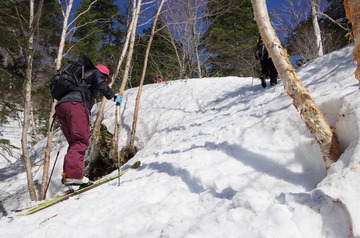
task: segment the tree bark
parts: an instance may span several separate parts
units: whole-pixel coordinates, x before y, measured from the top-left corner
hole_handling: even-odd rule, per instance
[[[202,74],[201,64],[199,52],[199,45],[200,39],[201,37],[199,32],[197,31],[196,18],[194,20],[195,22],[193,24],[194,44],[194,52],[196,60],[197,67],[198,73],[198,77],[201,78],[203,77]]]
[[[353,50],[354,60],[356,63],[357,61],[357,67],[355,71],[355,77],[360,83],[360,62],[359,58],[360,54],[360,0],[344,0],[344,6],[346,14],[346,16],[352,25],[352,35],[349,37],[354,39],[355,45]]]
[[[316,0],[310,0],[311,5],[311,9],[312,21],[314,29],[314,33],[316,38],[316,44],[317,48],[318,56],[323,56],[323,48],[321,34],[320,27],[318,22],[317,11],[317,5],[315,1]]]
[[[43,200],[47,197],[45,193],[47,189],[49,181],[49,170],[50,162],[51,146],[53,133],[52,130],[53,121],[56,119],[52,116],[55,114],[55,107],[58,102],[54,99],[51,105],[51,109],[49,117],[49,122],[48,129],[46,146],[44,150],[44,155],[43,174],[40,195],[40,199]],[[63,10],[63,16],[64,18],[62,31],[57,56],[55,63],[55,69],[58,70],[61,66],[65,44],[66,37],[68,30],[69,25],[68,22],[71,11],[73,4],[73,0],[69,0],[68,4],[67,2],[65,13]]]
[[[193,74],[197,69],[199,78],[203,78],[201,67],[201,60],[199,49],[201,43],[201,35],[205,30],[202,19],[206,19],[205,3],[210,1],[192,0],[194,1],[173,1],[170,8],[166,9],[163,14],[164,16],[162,19],[167,29],[169,40],[174,47],[176,53],[179,66],[179,78],[188,78],[193,76]]]
[[[287,57],[287,53],[282,46],[271,24],[265,0],[252,0],[252,4],[256,21],[263,40],[273,60],[280,77],[283,81],[285,90],[289,96],[293,99],[293,104],[300,113],[310,131],[314,136],[321,149],[325,164],[326,169],[330,168],[331,164],[339,159],[340,153],[338,143],[336,138],[327,120],[317,106],[310,96],[308,91],[297,76],[292,66]]]
[[[32,172],[32,165],[30,159],[30,153],[28,147],[28,132],[30,120],[31,93],[32,79],[31,81],[32,76],[32,72],[33,54],[29,52],[26,60],[27,62],[26,73],[25,78],[26,76],[25,90],[24,111],[23,116],[21,144],[22,144],[22,158],[24,162],[26,168],[27,182],[29,192],[31,200],[36,201],[37,197],[34,184]],[[29,37],[29,51],[31,48],[32,43],[33,37]]]
[[[128,51],[129,41],[130,43],[130,37],[135,18],[132,18],[132,20],[128,28],[128,30],[125,42],[122,51],[121,55],[118,62],[117,67],[113,75],[112,74],[112,79],[110,84],[109,86],[111,89],[115,81],[118,76],[119,72],[127,51]],[[96,117],[92,134],[92,146],[96,146],[100,131],[101,125],[101,123],[104,117],[104,114],[105,104],[107,100],[104,96],[101,102],[99,110]],[[120,88],[125,88],[127,79],[123,78],[122,84],[120,85],[124,85],[124,86]]]
[[[37,200],[37,196],[33,179],[32,170],[32,166],[30,158],[30,153],[28,145],[28,132],[30,124],[31,108],[31,101],[32,79],[33,64],[34,50],[33,46],[34,44],[34,39],[35,33],[38,28],[39,23],[42,11],[44,0],[40,0],[38,7],[36,14],[35,15],[34,8],[34,0],[30,0],[30,4],[29,25],[28,33],[23,32],[23,33],[27,39],[26,63],[25,76],[25,89],[24,110],[22,126],[23,126],[22,131],[21,141],[22,149],[22,159],[24,160],[25,168],[26,168],[27,182],[30,198],[31,200],[35,201]]]
[[[148,59],[152,43],[155,33],[156,25],[157,21],[162,9],[165,0],[162,0],[154,18],[150,36],[147,47],[144,60],[144,64],[140,81],[138,92],[136,99],[133,117],[132,127],[130,139],[129,148],[131,152],[135,153],[136,149],[135,148],[135,140],[136,128],[138,116],[141,95],[146,72],[148,63]]]
[[[128,79],[133,52],[135,41],[135,37],[137,25],[138,18],[139,18],[142,1],[143,0],[137,0],[139,1],[134,0],[133,3],[134,7],[133,14],[134,22],[131,31],[130,43],[126,61],[122,84],[119,90],[119,94],[122,98],[124,96],[124,92],[126,84],[126,80]],[[113,142],[113,154],[114,159],[117,158],[119,162],[120,153],[119,146],[119,139],[121,122],[120,113],[120,105],[116,105],[115,118],[115,126]],[[124,161],[120,161],[120,162],[124,163]]]
[[[31,109],[31,121],[32,129],[34,136],[36,144],[37,143],[39,143],[39,139],[36,129],[36,122],[33,111],[33,107],[31,105],[30,111]]]

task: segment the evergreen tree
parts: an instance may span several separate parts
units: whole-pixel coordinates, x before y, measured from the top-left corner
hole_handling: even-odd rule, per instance
[[[132,63],[131,69],[129,74],[130,76],[130,81],[127,87],[135,87],[139,86],[140,82],[140,79],[144,61],[144,58],[146,47],[148,36],[145,32],[145,34],[137,36],[135,42],[133,54]],[[150,81],[148,77],[150,68],[149,70],[148,68],[146,79],[145,78],[145,83],[149,83]],[[143,31],[146,32],[146,30]]]
[[[148,69],[152,68],[151,73],[151,81],[152,83],[156,75],[161,75],[167,81],[179,79],[179,74],[180,68],[176,56],[175,47],[166,39],[169,39],[169,35],[168,28],[164,27],[163,21],[159,17],[159,21],[156,29],[161,29],[155,35],[153,40],[152,47],[150,53],[149,64]],[[181,47],[177,47],[177,51],[181,51]],[[178,43],[174,41],[175,45]]]
[[[116,62],[121,51],[120,48],[123,40],[124,34],[123,30],[121,30],[124,25],[124,17],[119,14],[119,8],[117,4],[115,4],[115,0],[99,0],[91,6],[91,9],[81,16],[76,23],[76,30],[74,34],[75,41],[72,43],[76,45],[72,51],[72,55],[85,54],[95,63],[100,62],[106,65],[111,69],[114,69],[115,65],[112,65]],[[93,1],[87,0],[81,0],[80,4],[77,8],[76,15],[86,10]]]
[[[0,122],[5,122],[8,115],[12,112],[16,112],[15,105],[21,103],[21,97],[22,85],[24,81],[24,75],[25,61],[24,56],[21,52],[21,48],[25,45],[24,39],[21,36],[21,31],[17,16],[17,13],[13,2],[9,0],[0,1],[0,32],[2,36],[0,39],[0,81],[1,85],[0,90],[1,95],[0,104],[1,111],[0,116]]]
[[[254,63],[253,48],[255,46],[258,36],[258,32],[254,17],[250,0],[231,0],[225,2],[221,0],[208,0],[208,10],[211,16],[209,19],[211,23],[204,37],[207,46],[206,50],[210,56],[210,60],[208,61],[210,73],[211,75],[226,76],[232,75],[241,76],[250,76],[253,72]]]
[[[54,63],[60,38],[59,39],[62,21],[60,9],[56,1],[44,1],[42,16],[40,20],[40,33],[36,50],[34,57],[34,62],[32,100],[32,104],[34,112],[38,120],[48,123],[48,118],[52,97],[51,97],[48,85],[55,71]],[[44,125],[42,133],[45,133],[46,128]]]
[[[26,44],[24,35],[28,30],[27,22],[22,19],[28,19],[29,11],[29,5],[28,1],[20,0],[15,2],[10,0],[2,0],[0,3],[0,33],[2,36],[0,39],[0,84],[1,82],[0,93],[2,96],[0,100],[0,123],[5,122],[7,116],[16,115],[16,105],[19,105],[23,99],[23,86],[25,74],[25,66],[26,62],[24,49],[26,48]],[[44,9],[38,29],[39,34],[35,41],[37,43],[34,47],[33,88],[33,92],[43,92],[45,87],[45,83],[53,72],[53,48],[57,45],[59,24],[58,18],[59,12],[54,1],[46,1],[43,7]],[[50,94],[36,93],[33,99],[33,106],[37,114],[47,113],[43,111],[48,108],[47,104]],[[37,1],[34,2],[36,7]]]

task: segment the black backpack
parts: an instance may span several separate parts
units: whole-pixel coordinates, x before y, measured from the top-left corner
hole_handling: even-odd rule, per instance
[[[91,61],[84,55],[80,55],[76,60],[70,61],[62,66],[57,72],[53,78],[50,83],[50,88],[51,94],[55,100],[59,100],[63,97],[69,93],[73,91],[79,91],[83,95],[90,86],[83,80],[85,72],[91,69],[95,69],[95,67]]]

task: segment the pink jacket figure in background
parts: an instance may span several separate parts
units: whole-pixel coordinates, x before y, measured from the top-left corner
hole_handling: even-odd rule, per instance
[[[164,81],[164,80],[162,76],[158,75],[156,77],[155,75],[154,84],[165,82]]]

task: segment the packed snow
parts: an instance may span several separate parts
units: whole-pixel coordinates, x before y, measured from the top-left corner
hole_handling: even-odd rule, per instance
[[[262,88],[258,79],[234,77],[179,80],[172,82],[143,86],[137,131],[136,144],[141,150],[121,169],[126,169],[138,160],[143,164],[136,170],[132,170],[121,177],[120,184],[115,180],[39,212],[28,216],[19,216],[13,210],[37,204],[30,201],[26,188],[26,178],[22,164],[8,164],[0,167],[1,206],[0,237],[77,237],[119,237],[123,238],[198,237],[297,238],[322,237],[331,238],[360,237],[360,151],[359,138],[360,96],[358,91],[359,85],[354,76],[355,66],[352,55],[352,45],[312,61],[298,70],[298,75],[309,90],[312,97],[333,127],[339,140],[342,154],[339,160],[327,171],[318,145],[285,92],[281,80],[276,87]],[[51,164],[52,168],[57,152],[61,151],[47,196],[52,197],[64,190],[60,182],[63,157],[67,149],[67,143],[59,130],[54,134]],[[121,109],[121,119],[120,146],[126,145],[130,134],[137,88],[126,91]],[[35,180],[40,184],[42,171],[41,162],[45,140],[32,148]],[[114,131],[115,105],[109,101],[106,106],[105,124],[110,132]]]

